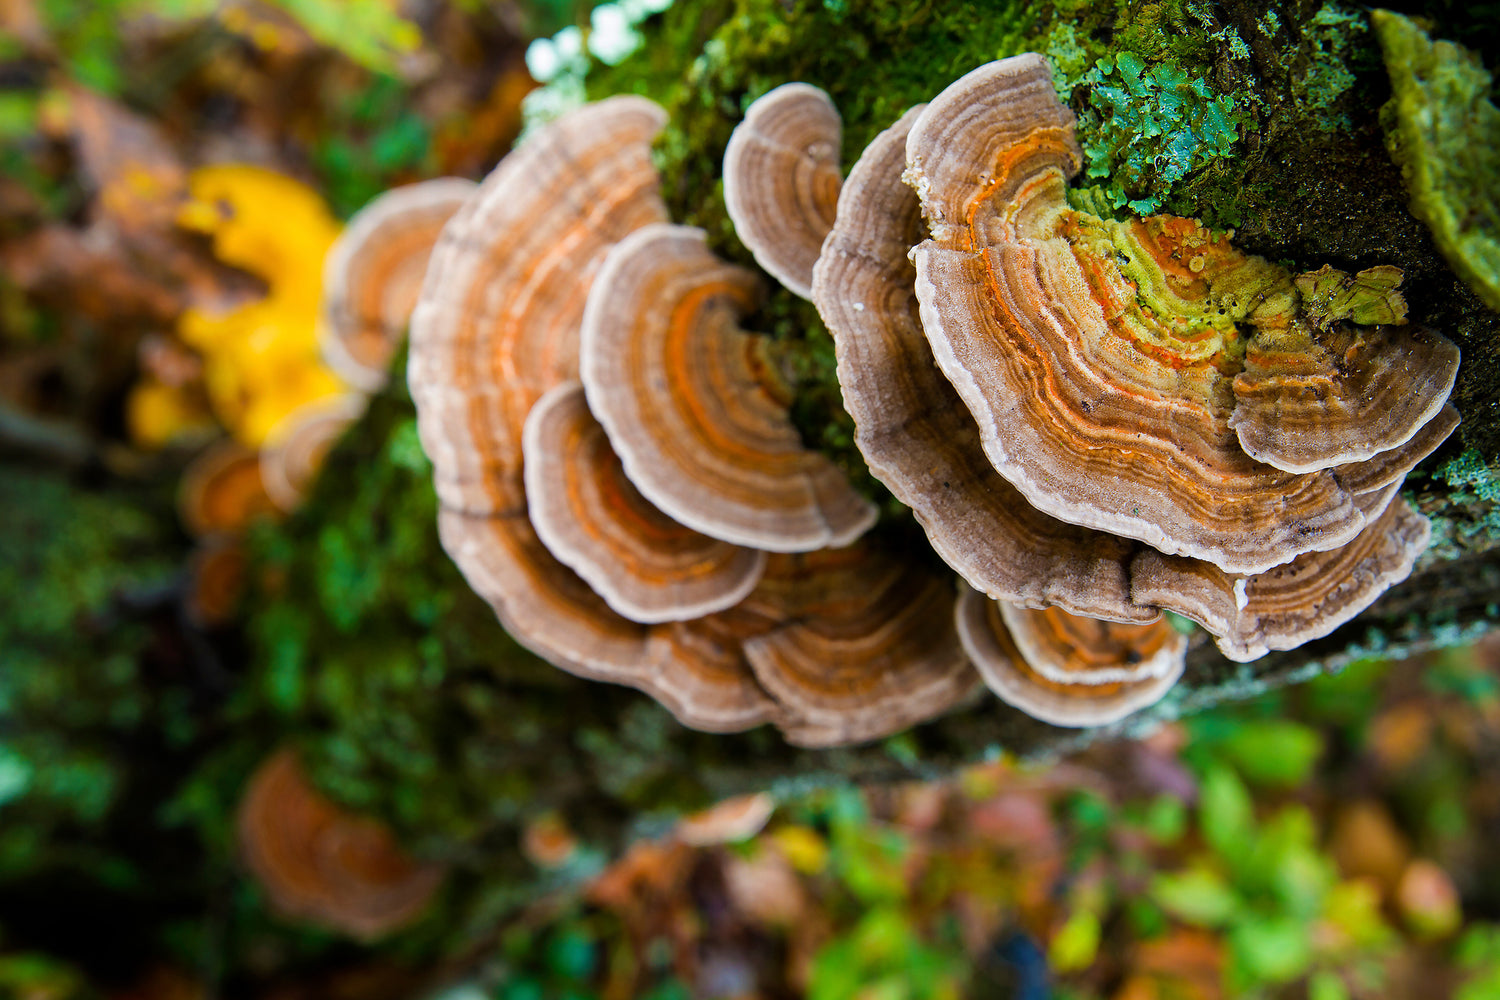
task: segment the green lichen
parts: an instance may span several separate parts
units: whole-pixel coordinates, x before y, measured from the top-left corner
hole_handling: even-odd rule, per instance
[[[1500,473],[1490,467],[1477,450],[1469,449],[1458,457],[1450,460],[1438,468],[1438,474],[1454,489],[1470,491],[1477,499],[1500,504]]]
[[[1354,85],[1356,77],[1350,66],[1351,57],[1358,51],[1369,26],[1362,14],[1347,11],[1333,3],[1325,3],[1305,25],[1303,31],[1303,48],[1307,60],[1305,68],[1292,77],[1293,95],[1300,107],[1323,129],[1336,129],[1348,133],[1352,127],[1349,117],[1341,112],[1325,115]]]
[[[1128,51],[1099,60],[1074,85],[1084,89],[1085,103],[1079,115],[1079,128],[1087,161],[1085,177],[1100,182],[1112,205],[1140,214],[1152,214],[1165,204],[1174,186],[1191,172],[1232,155],[1244,117],[1232,94],[1215,94],[1204,80],[1193,78],[1168,62],[1150,66]]]
[[[1500,312],[1500,112],[1490,98],[1492,79],[1475,54],[1451,42],[1431,40],[1411,19],[1383,10],[1372,14],[1394,93],[1387,115],[1390,125],[1388,140],[1393,158],[1401,164],[1414,214],[1429,226],[1436,243],[1452,267],[1490,308]]]

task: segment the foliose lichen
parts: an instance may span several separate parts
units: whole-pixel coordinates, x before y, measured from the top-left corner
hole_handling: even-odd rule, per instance
[[[1233,152],[1245,117],[1233,94],[1216,94],[1204,80],[1193,78],[1172,63],[1149,65],[1130,51],[1100,59],[1078,78],[1065,78],[1064,97],[1080,89],[1085,96],[1079,114],[1079,129],[1087,162],[1084,176],[1100,185],[1110,204],[1140,214],[1154,213],[1165,204],[1175,185],[1189,173]]]
[[[1500,311],[1500,111],[1490,99],[1493,79],[1475,54],[1449,41],[1433,41],[1411,18],[1379,9],[1372,16],[1392,85],[1393,99],[1384,111],[1391,155],[1402,167],[1414,214],[1428,225],[1439,248],[1453,268],[1492,310]]]

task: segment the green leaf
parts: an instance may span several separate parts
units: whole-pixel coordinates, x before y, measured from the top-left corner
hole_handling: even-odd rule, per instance
[[[1305,973],[1312,961],[1312,937],[1310,925],[1293,917],[1277,915],[1254,915],[1238,923],[1231,931],[1229,940],[1232,958],[1239,979],[1245,984],[1273,984],[1289,982]]]
[[[1323,737],[1319,732],[1305,725],[1285,719],[1267,719],[1247,722],[1237,727],[1221,745],[1223,752],[1247,781],[1264,787],[1290,789],[1306,783],[1324,749]]]
[[[1208,867],[1194,867],[1181,872],[1160,874],[1152,879],[1149,892],[1152,899],[1169,913],[1191,924],[1206,927],[1220,927],[1230,922],[1240,907],[1240,897],[1222,875]]]
[[[1221,764],[1214,764],[1207,770],[1200,787],[1199,822],[1206,841],[1222,858],[1242,857],[1254,841],[1255,834],[1253,803],[1247,789],[1233,770]]]

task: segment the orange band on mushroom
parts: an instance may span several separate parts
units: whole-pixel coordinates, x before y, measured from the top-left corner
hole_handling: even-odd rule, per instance
[[[1135,681],[1060,683],[1042,674],[1034,663],[1027,660],[1008,632],[1000,603],[962,586],[955,613],[957,631],[964,649],[988,687],[1002,700],[1033,717],[1057,726],[1084,727],[1110,724],[1161,699],[1181,675],[1185,662],[1185,648],[1164,660],[1164,672]],[[1050,661],[1049,672],[1056,673],[1065,645],[1048,647],[1034,642],[1033,655],[1044,653]],[[1163,623],[1150,629],[1171,628]]]
[[[773,557],[761,584],[746,604],[770,608],[788,624],[745,642],[745,651],[758,680],[780,704],[788,717],[777,722],[791,743],[804,746],[839,745],[884,737],[946,711],[974,689],[978,681],[959,645],[952,623],[953,592],[950,581],[861,545],[798,555]]]
[[[914,269],[907,255],[923,234],[918,197],[902,180],[907,134],[920,111],[919,105],[874,140],[851,171],[840,198],[838,216],[814,271],[813,298],[835,341],[844,406],[856,422],[856,442],[874,474],[916,514],[935,550],[972,585],[991,595],[1032,606],[1057,604],[1077,613],[1123,620],[1149,620],[1158,612],[1132,603],[1126,569],[1135,546],[1123,538],[1063,523],[1036,510],[987,462],[974,421],[936,365],[918,317]]]
[[[1138,600],[1163,604],[1199,622],[1218,637],[1218,646],[1227,657],[1241,661],[1256,659],[1273,649],[1290,649],[1327,634],[1362,611],[1392,585],[1405,579],[1429,541],[1430,525],[1400,498],[1390,503],[1353,542],[1334,551],[1306,553],[1291,562],[1255,576],[1233,576],[1208,563],[1143,550],[1132,568],[1133,587]]]
[[[477,186],[463,178],[439,178],[386,191],[356,213],[330,249],[324,267],[322,314],[319,335],[323,359],[345,382],[363,391],[374,392],[385,383],[389,364],[406,331],[431,253],[445,224]]]
[[[833,224],[841,184],[839,166],[842,126],[839,114],[826,93],[806,83],[791,83],[775,88],[751,104],[726,146],[723,168],[725,205],[737,235],[762,267],[796,295],[811,299],[812,272],[824,239]]]
[[[765,564],[766,553],[717,540],[676,523],[644,499],[627,478],[600,425],[588,410],[581,384],[568,381],[545,394],[531,410],[523,435],[528,509],[537,534],[552,553],[582,576],[618,613],[637,622],[659,622],[694,618],[730,607],[745,597],[757,583]]]
[[[752,677],[734,634],[714,635],[724,623],[715,618],[647,626],[629,621],[612,611],[585,582],[546,551],[525,514],[483,517],[446,509],[439,512],[440,539],[472,588],[494,608],[506,630],[522,644],[557,667],[579,676],[636,687],[662,702],[685,726],[707,731],[735,731],[753,727],[773,718],[776,708]]]
[[[577,375],[579,325],[587,292],[607,249],[634,229],[666,218],[650,156],[650,143],[666,121],[663,110],[643,98],[625,96],[586,106],[549,124],[504,159],[448,223],[432,255],[420,300],[413,314],[408,378],[417,407],[423,447],[433,462],[438,495],[447,507],[479,514],[512,511],[523,507],[521,432],[527,412],[545,390]]]
[[[243,530],[254,518],[275,514],[276,508],[265,488],[258,453],[228,439],[204,449],[185,469],[179,483],[177,501],[179,516],[186,530],[195,537]]]
[[[350,393],[321,399],[300,407],[285,418],[267,434],[266,445],[260,453],[261,472],[266,492],[281,510],[289,512],[300,506],[312,486],[329,450],[359,418],[366,408],[367,398],[361,395]]]
[[[1021,608],[1005,601],[999,601],[1000,613],[1012,639],[1027,664],[1039,675],[1052,683],[1069,685],[1130,684],[1172,673],[1180,673],[1187,649],[1187,637],[1175,629],[1164,617],[1145,624],[1108,622],[1051,608],[1037,610]]]
[[[771,551],[802,551],[847,543],[874,524],[876,508],[852,489],[841,471],[826,457],[805,447],[787,414],[786,390],[770,369],[761,338],[740,330],[737,319],[754,308],[759,284],[751,273],[717,259],[707,248],[701,230],[657,224],[634,232],[611,251],[590,294],[584,317],[582,375],[589,406],[604,427],[631,480],[650,501],[676,521],[715,538]]]

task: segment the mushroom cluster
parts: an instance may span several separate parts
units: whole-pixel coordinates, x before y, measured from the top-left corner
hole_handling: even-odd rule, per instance
[[[561,117],[500,163],[443,228],[413,316],[409,379],[439,495],[443,545],[518,641],[565,670],[646,690],[690,727],[729,732],[771,721],[797,745],[828,746],[880,737],[947,710],[984,682],[1004,699],[1058,725],[1102,725],[1158,699],[1182,673],[1187,640],[1160,616],[1168,608],[1200,622],[1241,660],[1331,631],[1406,574],[1427,540],[1426,522],[1394,497],[1404,475],[1457,425],[1447,401],[1458,351],[1438,334],[1407,325],[1391,268],[1349,277],[1327,269],[1298,279],[1186,219],[1104,220],[1068,208],[1063,192],[1080,159],[1071,114],[1056,100],[1046,60],[1026,55],[979,68],[881,134],[840,183],[841,122],[827,95],[803,83],[779,87],[751,106],[725,152],[725,200],[739,234],[768,273],[815,304],[836,339],[839,381],[869,468],[908,506],[960,581],[892,551],[869,503],[828,458],[804,445],[788,414],[796,389],[767,338],[743,327],[764,294],[759,276],[715,257],[701,232],[668,223],[649,152],[665,113],[641,97],[615,97]]]
[[[1435,332],[1406,323],[1395,268],[1374,268],[1352,278],[1328,268],[1302,276],[1241,252],[1191,219],[1164,216],[1118,221],[1071,209],[1064,191],[1081,164],[1072,115],[1056,97],[1048,63],[1026,54],[980,67],[880,136],[852,170],[816,269],[813,297],[837,341],[841,384],[871,470],[916,512],[935,548],[974,588],[996,599],[1123,622],[1142,622],[1168,608],[1202,623],[1231,658],[1246,660],[1328,633],[1406,575],[1428,540],[1426,522],[1395,496],[1406,473],[1450,434],[1459,418],[1446,401],[1459,365],[1457,348]]]

